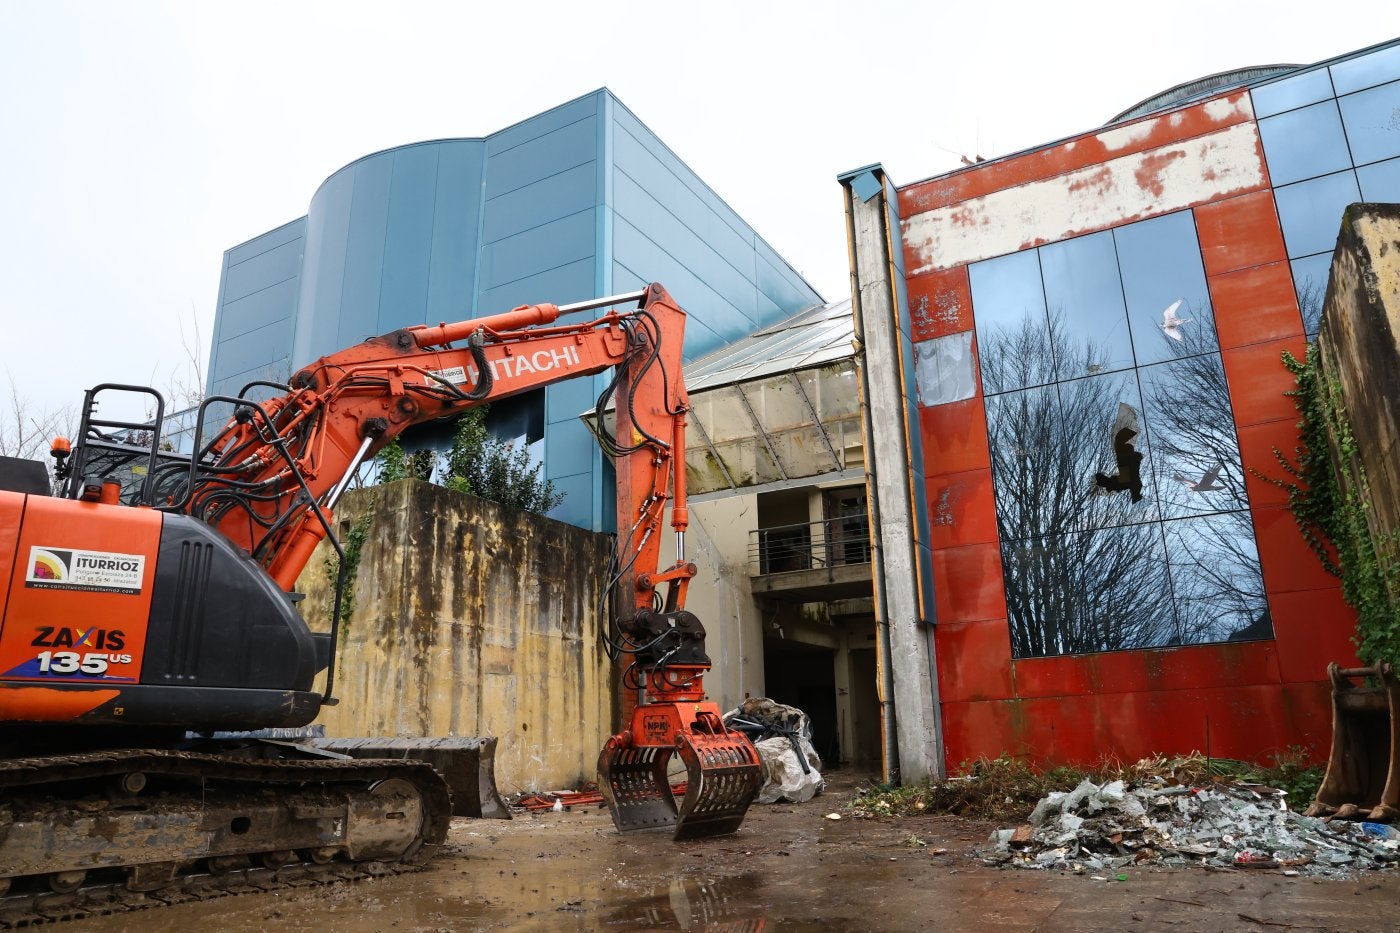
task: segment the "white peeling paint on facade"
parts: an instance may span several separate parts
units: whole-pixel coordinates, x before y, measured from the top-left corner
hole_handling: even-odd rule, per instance
[[[1148,137],[1156,127],[1158,120],[1147,120],[1141,122],[1101,132],[1096,137],[1108,151],[1118,151],[1126,148]]]
[[[1251,97],[1247,94],[1241,94],[1236,99],[1224,98],[1208,101],[1204,106],[1205,115],[1214,120],[1223,121],[1242,116],[1252,120],[1254,116]]]
[[[901,223],[904,242],[916,256],[909,275],[945,269],[1196,205],[1264,185],[1265,180],[1256,123],[1246,122],[1182,142],[1117,158],[1103,163],[914,215]]]

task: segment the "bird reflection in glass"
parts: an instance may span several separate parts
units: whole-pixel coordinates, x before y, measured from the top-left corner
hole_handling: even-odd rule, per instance
[[[1225,487],[1218,481],[1224,464],[1218,463],[1205,472],[1200,480],[1193,480],[1177,472],[1173,473],[1173,478],[1196,493],[1219,490]]]
[[[1095,473],[1096,491],[1114,492],[1119,491],[1128,491],[1134,504],[1142,500],[1141,462],[1144,455],[1136,450],[1133,442],[1139,431],[1138,413],[1128,404],[1120,402],[1118,413],[1113,426],[1113,449],[1117,472],[1111,475],[1100,472]]]
[[[1163,312],[1163,322],[1159,325],[1167,336],[1177,341],[1184,340],[1180,325],[1192,323],[1193,319],[1178,317],[1176,313],[1183,303],[1183,298],[1174,302]]]

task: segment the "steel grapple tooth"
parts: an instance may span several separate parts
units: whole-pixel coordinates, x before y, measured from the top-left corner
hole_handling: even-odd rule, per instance
[[[667,777],[667,766],[674,752],[670,748],[630,746],[613,739],[604,747],[599,759],[600,788],[607,800],[616,827],[621,833],[668,828],[676,824],[677,808]]]
[[[678,751],[688,771],[687,790],[677,813],[674,839],[681,840],[723,835],[737,831],[762,784],[762,768],[756,752],[751,743],[741,734],[732,733],[719,735],[692,733],[678,735]]]

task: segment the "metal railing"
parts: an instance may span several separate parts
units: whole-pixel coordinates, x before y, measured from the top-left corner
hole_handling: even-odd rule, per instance
[[[871,562],[871,546],[868,520],[865,515],[854,515],[813,522],[758,529],[752,532],[749,551],[751,573],[758,575],[827,568],[840,565],[867,564]]]

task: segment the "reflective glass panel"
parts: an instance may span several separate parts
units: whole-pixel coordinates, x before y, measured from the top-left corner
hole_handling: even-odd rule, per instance
[[[1400,202],[1400,157],[1366,166],[1356,169],[1362,199],[1371,202]]]
[[[1345,206],[1359,201],[1360,195],[1354,172],[1350,170],[1274,189],[1274,193],[1289,258],[1332,251],[1335,246]]]
[[[932,339],[913,345],[915,360],[915,378],[919,404],[923,406],[937,405],[970,398],[975,394],[976,382],[972,350],[972,331]]]
[[[1099,528],[1160,519],[1149,435],[1136,374],[1132,371],[1064,382],[1058,386],[1063,423],[1058,430],[1072,487],[1080,491],[1070,505],[1078,517],[1062,526],[1082,529]]]
[[[1184,644],[1266,639],[1273,637],[1250,515],[1246,510],[1168,522],[1163,525],[1175,604]]]
[[[1342,95],[1400,78],[1400,45],[1393,44],[1365,55],[1331,66],[1333,82],[1337,94]]]
[[[1243,473],[1225,375],[1220,355],[1212,353],[1142,368],[1139,375],[1153,455],[1150,465],[1152,483],[1165,519],[1247,508]]]
[[[1336,102],[1330,99],[1320,103],[1258,121],[1270,177],[1275,186],[1335,172],[1352,166]]]
[[[1262,118],[1310,104],[1332,97],[1333,93],[1330,76],[1327,68],[1320,68],[1254,88],[1251,92],[1256,117]]]
[[[1029,657],[1164,646],[1179,643],[1168,568],[1160,524],[1150,523],[1020,541],[1004,541],[1002,546],[1005,588],[1014,657]]]
[[[970,265],[969,272],[984,393],[988,395],[1050,382],[1053,378],[1053,366],[1037,250],[1026,250]]]
[[[1341,98],[1339,102],[1353,161],[1359,166],[1400,155],[1400,80]]]
[[[1320,326],[1320,320],[1330,273],[1332,253],[1328,252],[1295,260],[1290,264],[1306,335],[1316,335]]]
[[[1117,228],[1114,232],[1137,365],[1164,361],[1194,352],[1217,351],[1213,334],[1213,316],[1193,216],[1188,210]]]
[[[1064,441],[1065,420],[1061,414],[1056,387],[1046,386],[987,397],[986,407],[999,536],[1003,540],[1028,538],[1068,529],[1064,523],[1078,521],[1077,504],[1086,492],[1076,466],[1078,455]],[[1064,509],[1054,507],[1061,502],[1067,503]]]
[[[1192,212],[1184,211],[970,266],[990,444],[996,512],[1015,655],[1025,657],[1267,637],[1259,575],[1229,397]],[[919,361],[921,392],[941,383],[931,358]]]
[[[1057,379],[1067,379],[1128,368],[1133,365],[1133,355],[1112,233],[1107,231],[1042,247],[1039,251]]]

